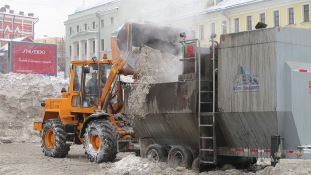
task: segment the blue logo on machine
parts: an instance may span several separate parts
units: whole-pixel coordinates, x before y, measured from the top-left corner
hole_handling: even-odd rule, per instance
[[[248,69],[243,67],[239,65],[238,68],[238,74],[236,74],[233,83],[233,89],[234,93],[243,92],[254,92],[259,91],[259,86],[258,77],[250,73]]]

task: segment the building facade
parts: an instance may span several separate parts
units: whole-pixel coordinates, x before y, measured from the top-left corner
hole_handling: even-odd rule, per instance
[[[11,39],[27,37],[31,39],[32,41],[34,38],[34,26],[38,20],[39,19],[34,17],[34,13],[28,13],[26,16],[23,11],[19,11],[18,14],[14,13],[14,10],[10,9],[10,5],[4,5],[6,6],[0,8],[0,39]],[[4,41],[6,40],[1,40],[5,42],[0,42],[0,47],[4,46],[7,42]]]
[[[311,28],[310,13],[310,5],[311,1],[303,0],[222,0],[209,0],[193,1],[199,6],[196,11],[189,13],[185,13],[185,8],[190,5],[185,4],[182,8],[180,3],[175,0],[165,0],[167,4],[170,1],[170,4],[164,8],[156,4],[148,6],[152,7],[147,10],[143,10],[145,18],[145,21],[150,21],[158,24],[189,29],[194,29],[196,32],[196,36],[201,42],[202,47],[210,45],[209,39],[212,33],[216,33],[218,41],[221,34],[251,30],[254,30],[257,23],[262,22],[268,25],[267,27],[276,27],[281,26],[305,28]],[[161,10],[165,13],[161,17],[156,13]],[[168,15],[172,10],[170,9],[176,9],[174,15]],[[190,3],[189,0],[183,0],[187,3]]]
[[[111,37],[113,32],[121,27],[126,22],[154,23],[155,24],[179,28],[192,29],[196,31],[196,38],[200,39],[201,46],[206,46],[210,45],[210,37],[213,33],[217,34],[218,41],[221,34],[251,30],[255,29],[255,25],[259,22],[263,22],[270,27],[284,26],[306,28],[311,28],[310,15],[310,1],[302,0],[206,0],[150,0],[146,1],[132,0],[104,0],[90,6],[82,6],[76,9],[74,13],[68,16],[68,20],[64,22],[66,29],[66,56],[71,59],[67,59],[67,65],[73,60],[88,60],[95,56],[98,58],[104,53],[108,53],[108,57],[111,58]],[[66,74],[69,74],[67,69]]]
[[[151,2],[155,2],[155,0],[142,1],[138,4],[136,0],[104,0],[89,6],[84,6],[78,7],[74,13],[68,16],[68,20],[64,22],[66,29],[66,54],[70,59],[67,60],[67,65],[74,60],[88,60],[95,56],[98,58],[102,57],[102,53],[108,53],[108,57],[111,58],[111,37],[113,32],[123,26],[124,23],[129,22],[136,22],[143,21],[139,17],[139,10]],[[65,73],[68,74],[68,69]]]

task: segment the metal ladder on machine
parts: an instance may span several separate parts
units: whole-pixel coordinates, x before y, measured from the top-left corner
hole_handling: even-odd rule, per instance
[[[198,74],[197,72],[198,78],[198,113],[199,137],[199,166],[202,164],[212,164],[216,165],[217,163],[216,139],[215,126],[215,109],[216,87],[216,77],[215,75],[217,70],[216,68],[215,61],[216,63],[215,54],[215,45],[214,38],[211,38],[213,49],[213,56],[212,60],[213,68],[212,70],[213,72],[212,89],[206,90],[202,90],[201,80],[200,71],[201,73],[200,57],[196,58],[198,59]],[[203,102],[201,98],[204,93],[212,93],[212,111],[206,112],[201,112],[201,108],[204,103],[211,103],[209,102]],[[208,121],[209,122],[203,124],[202,119],[207,117]],[[206,131],[213,132],[206,136]],[[212,144],[212,148],[210,147]],[[212,152],[212,157],[211,155]],[[208,158],[210,159],[205,159]]]

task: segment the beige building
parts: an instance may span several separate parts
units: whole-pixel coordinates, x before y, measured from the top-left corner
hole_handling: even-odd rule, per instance
[[[39,43],[54,44],[60,45],[58,44],[64,40],[64,38],[60,37],[45,37],[47,38],[35,39],[34,42]]]

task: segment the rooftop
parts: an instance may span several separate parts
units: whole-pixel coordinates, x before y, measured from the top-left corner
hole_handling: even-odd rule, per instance
[[[97,7],[102,5],[106,5],[112,3],[121,1],[123,0],[101,0],[96,3],[89,5],[85,5],[78,7],[75,11],[75,13],[82,12],[82,11]]]
[[[202,3],[202,0],[162,0],[157,3],[151,4],[141,9],[141,12],[145,14],[148,21],[158,22],[160,21],[178,18],[199,14],[210,13],[223,10],[228,9],[234,8],[246,5],[257,3],[260,2],[269,1],[271,0],[224,0],[216,5],[217,6],[207,6],[205,9]],[[174,7],[178,7],[177,8],[178,13],[175,15],[168,14],[166,13],[171,11],[171,9],[167,9],[171,4],[173,8]]]

